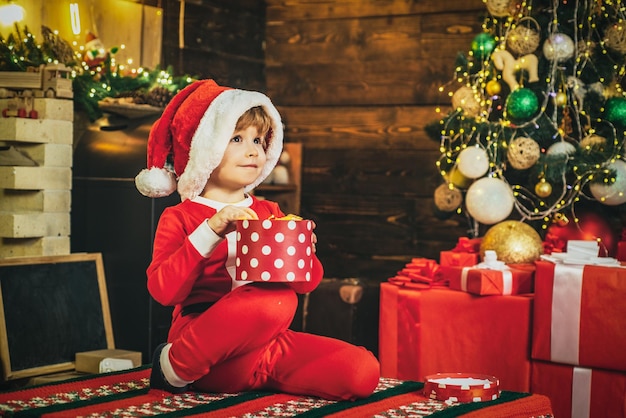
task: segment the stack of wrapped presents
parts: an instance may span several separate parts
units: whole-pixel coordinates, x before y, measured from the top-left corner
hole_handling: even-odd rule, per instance
[[[556,417],[626,417],[626,270],[617,259],[597,257],[597,242],[595,248],[583,248],[579,254],[573,249],[559,254],[545,255],[534,263],[507,265],[497,260],[497,255],[487,251],[482,258],[479,250],[480,240],[461,238],[455,249],[441,252],[439,261],[415,258],[393,277],[381,284],[379,352],[382,376],[404,379],[421,380],[430,374],[460,372],[497,376],[503,390],[537,393],[549,396]],[[590,242],[575,242],[584,246]]]
[[[0,257],[63,255],[70,254],[70,208],[71,204],[73,123],[73,100],[27,96],[0,98],[0,176]]]

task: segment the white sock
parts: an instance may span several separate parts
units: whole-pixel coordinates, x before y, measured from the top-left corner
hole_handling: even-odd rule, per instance
[[[162,372],[165,378],[169,384],[175,387],[183,387],[189,384],[194,382],[192,381],[186,381],[180,378],[173,369],[169,359],[169,352],[172,345],[171,343],[168,343],[161,352],[160,357],[160,364]]]

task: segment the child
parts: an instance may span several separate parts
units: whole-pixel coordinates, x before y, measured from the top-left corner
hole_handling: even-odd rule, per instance
[[[177,190],[183,202],[165,210],[161,216],[155,236],[152,261],[147,270],[149,293],[161,304],[175,307],[167,343],[155,349],[150,380],[152,388],[177,393],[190,389],[211,392],[236,392],[254,390],[272,390],[335,400],[350,400],[370,396],[379,381],[379,364],[373,354],[363,348],[335,339],[289,330],[298,302],[296,293],[312,292],[322,278],[323,268],[315,256],[312,279],[307,282],[272,283],[235,281],[235,221],[242,219],[262,219],[285,216],[275,202],[258,199],[247,193],[263,181],[276,164],[282,151],[283,129],[279,113],[268,98],[260,93],[218,86],[212,79],[192,83],[174,97],[152,129],[148,141],[148,167],[137,176],[136,184],[141,193],[150,197],[166,196]],[[167,168],[168,156],[173,158],[173,172]]]

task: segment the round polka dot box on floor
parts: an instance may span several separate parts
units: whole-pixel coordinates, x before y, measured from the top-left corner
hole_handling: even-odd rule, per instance
[[[237,237],[236,280],[243,281],[285,282],[304,281],[310,281],[313,263],[313,246],[312,241],[313,231],[312,220],[299,220],[267,219],[265,220],[243,220],[237,222]]]
[[[424,395],[432,399],[448,402],[477,402],[495,400],[500,396],[499,381],[496,377],[486,375],[459,373],[438,373],[432,375],[426,376],[424,380]]]

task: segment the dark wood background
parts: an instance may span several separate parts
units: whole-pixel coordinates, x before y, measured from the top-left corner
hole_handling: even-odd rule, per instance
[[[479,33],[486,10],[482,0],[360,0],[293,1],[218,0],[185,2],[184,29],[184,48],[179,47],[180,1],[164,0],[164,20],[163,65],[173,65],[176,72],[213,78],[220,83],[234,87],[259,90],[268,94],[280,110],[286,126],[286,140],[303,143],[303,162],[302,215],[317,222],[318,254],[325,267],[327,277],[354,277],[383,280],[393,275],[415,256],[438,259],[440,251],[452,248],[459,237],[467,234],[466,220],[458,215],[443,217],[435,209],[432,194],[441,181],[434,164],[439,155],[439,143],[427,135],[424,127],[440,118],[435,109],[440,105],[445,112],[450,101],[438,88],[453,80],[456,56],[470,49],[471,40]]]

